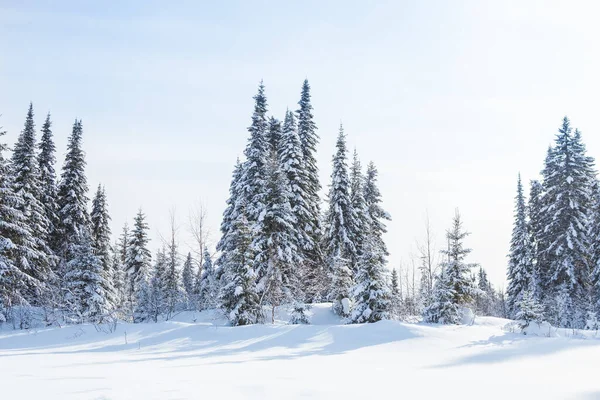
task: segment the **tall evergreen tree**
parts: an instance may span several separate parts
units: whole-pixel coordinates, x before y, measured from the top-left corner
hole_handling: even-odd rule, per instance
[[[589,266],[587,260],[588,243],[587,232],[588,211],[590,204],[590,188],[595,178],[594,160],[587,156],[579,131],[572,132],[569,120],[565,117],[555,141],[555,145],[545,166],[544,187],[547,201],[543,211],[546,216],[544,229],[548,236],[548,245],[544,250],[548,257],[549,274],[546,286],[554,303],[551,307],[562,316],[559,318],[556,313],[550,313],[555,322],[568,327],[578,328],[585,326],[585,315],[588,304],[587,297],[589,285]]]
[[[536,301],[541,301],[542,297],[542,269],[545,264],[545,256],[543,249],[546,247],[544,243],[545,235],[543,224],[543,186],[538,180],[532,180],[530,184],[529,199],[527,208],[528,214],[528,225],[530,240],[530,245],[532,261],[531,294]]]
[[[332,282],[330,297],[334,302],[334,310],[348,316],[350,310],[346,305],[350,300],[350,292],[352,284],[352,260],[356,259],[356,248],[354,243],[355,221],[350,198],[350,184],[347,166],[347,152],[345,135],[341,125],[336,145],[337,151],[333,158],[333,168],[329,196],[329,207],[326,215],[325,224],[324,247],[326,251]]]
[[[83,237],[89,230],[90,220],[87,208],[88,200],[87,194],[88,188],[85,172],[86,161],[82,146],[82,125],[80,120],[76,120],[73,126],[72,133],[68,141],[67,152],[58,189],[58,195],[57,199],[59,224],[58,228],[55,232],[55,242],[58,253],[64,263],[68,263],[74,256],[73,246],[80,243],[84,239],[88,239]]]
[[[0,221],[3,221],[0,225],[0,313],[7,319],[7,312],[13,305],[28,305],[30,298],[30,287],[41,287],[41,282],[32,273],[27,261],[30,254],[35,254],[35,244],[25,216],[21,210],[22,199],[16,195],[11,186],[9,167],[3,155],[7,148],[6,144],[0,142]],[[0,126],[0,138],[6,134]]]
[[[366,231],[370,229],[369,212],[365,200],[365,179],[362,172],[362,167],[356,149],[354,151],[352,163],[350,170],[350,194],[353,217],[355,221],[354,228],[354,232],[352,234],[357,253],[355,263],[357,263],[362,250],[362,245],[366,235]]]
[[[257,222],[260,216],[264,212],[265,204],[267,165],[270,154],[270,146],[267,140],[268,123],[266,118],[267,108],[267,100],[264,91],[264,86],[261,81],[257,95],[254,98],[255,102],[251,125],[248,129],[250,136],[245,152],[246,159],[242,167],[242,173],[240,185],[240,193],[244,202],[246,215],[251,226]]]
[[[390,221],[391,217],[381,206],[382,196],[377,183],[378,170],[372,161],[368,165],[365,179],[364,190],[364,196],[367,213],[367,220],[369,221],[372,237],[373,235],[374,244],[379,250],[380,256],[385,258],[389,255],[382,235],[388,232],[384,221]]]
[[[59,224],[58,218],[57,189],[57,181],[55,169],[56,160],[55,155],[56,151],[51,127],[52,125],[49,112],[41,130],[42,134],[39,146],[39,153],[37,159],[39,171],[39,178],[41,189],[40,201],[43,205],[45,209],[46,217],[49,223],[48,228],[50,247],[55,251],[53,240],[55,236],[54,232],[57,228]]]
[[[521,300],[525,292],[531,293],[533,282],[532,278],[533,274],[533,262],[532,257],[530,232],[526,218],[526,208],[520,174],[519,175],[517,185],[517,194],[515,200],[515,209],[513,229],[509,257],[509,262],[507,276],[508,282],[507,297],[507,305],[510,313],[515,316],[518,311],[517,307]]]
[[[307,191],[307,180],[302,151],[297,131],[293,112],[287,111],[283,126],[282,136],[280,141],[279,162],[280,167],[287,180],[289,195],[289,202],[292,214],[296,222],[293,231],[297,238],[297,245],[302,269],[296,273],[304,282],[302,290],[306,299],[310,302],[315,301],[323,290],[323,273],[322,266],[311,262],[312,253],[315,249],[314,236],[309,233],[312,228],[311,216],[309,201],[309,195]]]
[[[22,199],[18,206],[25,217],[25,222],[31,231],[33,244],[32,248],[33,252],[27,258],[29,274],[45,285],[51,279],[54,260],[53,254],[48,244],[50,223],[46,215],[45,207],[41,201],[43,192],[39,173],[36,152],[36,140],[33,107],[30,103],[24,127],[14,148],[11,162],[12,178],[12,186],[17,196]],[[39,286],[31,288],[30,299],[39,303]]]
[[[79,234],[77,243],[72,246],[70,251],[71,257],[66,265],[66,272],[63,278],[64,281],[65,299],[68,310],[76,322],[83,322],[87,321],[96,322],[101,322],[107,315],[110,309],[107,298],[108,295],[104,289],[107,285],[103,277],[101,260],[95,255],[88,229],[84,228]]]
[[[255,234],[252,245],[252,249],[256,255],[253,265],[258,278],[257,285],[257,291],[265,303],[274,307],[292,300],[299,290],[298,267],[302,259],[298,252],[298,236],[295,225],[296,221],[291,209],[289,200],[292,195],[289,191],[289,187],[276,159],[271,159],[267,168],[268,173],[265,197],[265,208],[254,228]]]
[[[251,242],[250,230],[244,214],[240,214],[232,222],[225,246],[230,249],[222,261],[221,267],[225,269],[224,286],[221,294],[220,303],[230,322],[233,326],[253,324],[262,322],[264,318],[260,304],[260,300],[256,290],[256,275],[252,266],[253,257],[250,250]]]
[[[304,244],[306,248],[304,254],[305,263],[308,270],[307,282],[311,282],[312,288],[319,289],[316,283],[324,280],[325,274],[322,268],[324,257],[320,246],[323,232],[321,225],[321,202],[319,194],[321,189],[316,158],[316,149],[319,139],[313,113],[313,108],[311,102],[310,86],[307,79],[302,84],[301,96],[296,113],[298,122],[297,130],[303,157],[304,181],[303,187],[306,194],[305,201],[308,214],[307,218],[298,221],[299,226],[310,236],[311,240]],[[308,301],[318,301],[317,293],[308,292]]]
[[[105,190],[103,186],[99,185],[92,203],[92,211],[90,215],[91,225],[91,238],[95,254],[99,259],[102,265],[102,275],[104,283],[104,290],[106,294],[109,307],[114,307],[118,301],[116,292],[114,286],[113,278],[115,273],[113,270],[113,265],[111,257],[112,251],[110,243],[110,238],[111,232],[109,224],[111,219],[108,212],[108,207]]]
[[[379,253],[383,251],[376,241],[369,224],[365,227],[366,231],[363,239],[362,248],[359,258],[356,279],[356,284],[354,288],[354,307],[352,315],[353,322],[357,323],[370,322],[375,322],[385,319],[390,319],[392,307],[391,294],[388,289],[385,280],[385,256]]]
[[[147,247],[149,241],[147,232],[149,228],[141,208],[134,219],[134,225],[132,230],[129,235],[129,241],[127,245],[127,251],[125,263],[125,268],[128,284],[128,295],[130,300],[134,300],[138,291],[142,288],[142,283],[147,284],[149,280],[149,271],[151,259],[151,254]]]

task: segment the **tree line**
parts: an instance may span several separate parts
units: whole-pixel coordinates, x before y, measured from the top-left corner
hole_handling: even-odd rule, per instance
[[[390,216],[383,208],[377,169],[373,161],[363,168],[356,149],[350,158],[343,126],[339,128],[326,200],[322,201],[316,150],[319,138],[314,120],[309,82],[304,81],[296,111],[287,110],[282,120],[269,116],[264,84],[258,85],[244,158],[235,164],[215,254],[208,249],[203,212],[191,225],[199,249],[182,257],[172,214],[170,234],[155,255],[151,254],[145,213],[139,210],[130,229],[127,223],[113,244],[105,187],[98,185],[88,212],[89,190],[85,172],[86,162],[82,146],[83,128],[80,119],[74,122],[60,176],[55,171],[56,162],[51,117],[46,116],[38,144],[32,104],[9,161],[2,157],[8,146],[0,146],[0,321],[9,321],[23,329],[40,319],[45,323],[100,323],[119,320],[138,322],[168,319],[181,310],[221,309],[233,326],[274,321],[276,307],[286,306],[291,310],[291,323],[308,323],[310,304],[329,300],[334,312],[349,322],[374,322],[383,319],[402,319],[422,312],[430,322],[458,323],[460,305],[474,305],[480,314],[502,315],[503,295],[492,288],[482,268],[476,277],[464,260],[469,251],[463,248],[464,233],[458,213],[448,234],[449,248],[443,251],[444,262],[436,263],[429,225],[420,258],[419,277],[403,292],[402,275],[386,267],[388,251],[383,239]]]
[[[521,177],[518,178],[514,222],[509,254],[507,302],[510,316],[528,315],[537,319],[544,319],[556,326],[578,329],[584,328],[597,329],[597,315],[600,299],[600,195],[594,159],[588,155],[579,130],[573,129],[568,118],[564,117],[553,144],[548,148],[540,180],[531,180],[529,188],[529,199],[525,198]]]

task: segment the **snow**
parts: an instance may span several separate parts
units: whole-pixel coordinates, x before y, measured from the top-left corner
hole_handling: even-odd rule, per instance
[[[519,398],[565,399],[576,398],[591,399],[600,397],[600,384],[595,366],[600,356],[600,343],[594,332],[584,332],[574,337],[566,330],[555,330],[553,337],[526,335],[505,328],[511,321],[479,316],[471,326],[412,324],[389,321],[360,325],[341,325],[339,318],[332,313],[330,304],[319,304],[310,309],[312,325],[287,325],[288,313],[279,309],[275,325],[228,327],[221,314],[214,311],[178,314],[172,321],[146,324],[119,324],[115,332],[105,333],[90,325],[84,325],[26,331],[0,328],[0,372],[3,398],[52,399],[192,399],[202,397],[230,399],[291,399],[302,398],[325,399],[384,399],[395,393],[400,397],[439,399],[496,399]]]

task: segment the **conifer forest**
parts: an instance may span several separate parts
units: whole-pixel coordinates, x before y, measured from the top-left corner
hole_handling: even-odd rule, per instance
[[[600,385],[595,366],[600,358],[600,181],[595,157],[600,156],[600,125],[596,103],[600,91],[599,4],[589,1],[411,1],[196,2],[86,2],[0,1],[0,399],[120,400],[151,399],[386,399],[391,397],[426,399],[600,399]]]

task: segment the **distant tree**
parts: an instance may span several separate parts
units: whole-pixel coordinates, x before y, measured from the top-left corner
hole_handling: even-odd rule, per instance
[[[191,253],[189,252],[183,265],[182,274],[182,282],[183,286],[186,296],[186,302],[188,309],[194,301],[194,280],[193,261]]]
[[[529,292],[533,289],[533,283],[532,278],[534,270],[532,255],[530,232],[526,218],[526,208],[520,174],[517,185],[517,192],[515,208],[515,218],[512,235],[509,258],[508,275],[508,304],[509,312],[514,316],[517,312],[518,304],[524,293]]]
[[[149,271],[151,259],[151,254],[147,247],[149,242],[148,235],[148,225],[146,222],[144,214],[140,208],[134,220],[134,225],[132,230],[129,234],[129,241],[127,244],[127,252],[125,262],[125,268],[128,284],[128,295],[132,302],[139,297],[138,291],[141,290],[142,283],[148,285],[149,275]]]

